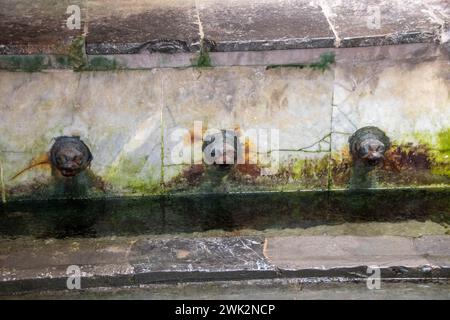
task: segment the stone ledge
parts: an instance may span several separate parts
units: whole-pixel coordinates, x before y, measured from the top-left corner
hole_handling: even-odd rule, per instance
[[[410,43],[401,45],[354,47],[301,49],[253,51],[211,52],[209,56],[213,67],[247,66],[296,65],[315,63],[319,61],[322,54],[334,53],[337,64],[348,62],[370,62],[384,60],[396,61],[401,60],[405,61],[418,62],[435,59],[446,59],[446,54],[442,47],[434,43]],[[198,53],[193,52],[173,53],[148,52],[132,54],[87,54],[87,61],[89,65],[85,71],[94,71],[137,70],[161,68],[196,68],[196,63],[199,57]],[[56,70],[71,70],[72,66],[66,63],[60,63],[64,55],[0,55],[0,70],[23,71],[17,64],[19,60],[24,64],[32,65],[37,62],[35,71]]]
[[[92,239],[38,240],[1,240],[0,258],[1,268],[0,295],[7,295],[16,292],[38,290],[61,290],[66,288],[67,275],[66,270],[69,265],[79,265],[82,273],[82,288],[111,287],[157,283],[166,283],[291,278],[303,278],[308,281],[353,281],[367,279],[367,265],[377,265],[381,267],[381,276],[383,280],[429,280],[450,278],[450,236],[427,236],[419,238],[393,237],[361,237],[347,236],[329,237],[325,236],[315,237],[276,237],[264,239],[260,237],[197,238],[189,239],[152,239],[143,237],[127,238]]]
[[[181,0],[161,1],[135,0],[132,5],[109,0],[76,0],[71,3],[79,6],[81,10],[81,29],[69,31],[65,22],[69,16],[66,12],[67,6],[64,2],[55,6],[47,0],[0,0],[0,29],[5,31],[0,36],[0,54],[66,54],[74,37],[85,36],[88,54],[123,54],[149,52],[198,52],[202,41],[210,43],[210,51],[220,52],[320,48],[374,46],[413,43],[426,43],[444,40],[450,17],[449,8],[445,0],[435,0],[425,3],[419,0],[400,2],[376,1],[372,3],[344,0],[338,2],[329,0],[312,1],[304,0],[289,1],[269,0],[231,1],[209,0]]]

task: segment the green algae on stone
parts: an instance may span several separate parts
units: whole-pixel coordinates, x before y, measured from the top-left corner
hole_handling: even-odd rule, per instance
[[[444,175],[450,178],[450,127],[448,129],[440,131],[437,136],[437,145],[436,150],[433,151],[433,155],[432,172],[434,174],[440,175]]]
[[[132,159],[122,156],[117,163],[110,166],[103,178],[114,187],[121,189],[125,192],[130,192],[131,194],[148,195],[161,193],[161,187],[158,179],[151,179],[156,173],[156,169],[154,170],[151,168],[144,172],[147,161],[147,157],[143,157],[138,159]]]
[[[308,65],[306,64],[299,64],[294,63],[290,64],[284,64],[270,65],[266,67],[266,70],[278,68],[293,68],[302,69],[308,67]]]
[[[202,43],[199,55],[195,64],[195,67],[200,68],[206,68],[213,67],[211,60],[208,49],[206,49],[203,43]]]
[[[437,133],[423,132],[417,132],[412,135],[412,139],[419,141],[419,145],[420,144],[428,148],[429,158],[431,170],[430,170],[433,175],[439,176],[450,177],[450,127],[442,130]]]
[[[297,160],[291,165],[289,169],[291,177],[296,180],[301,179],[313,179],[323,175],[326,171],[327,173],[329,164],[327,156],[318,159],[301,159]]]
[[[69,57],[65,55],[57,55],[55,59],[58,66],[64,67],[68,67],[70,66]]]
[[[86,52],[85,49],[85,37],[81,36],[74,39],[69,49],[68,57],[68,61],[75,71],[80,71],[88,65]]]
[[[62,55],[55,58],[57,65],[61,67],[72,68],[76,71],[112,71],[120,69],[124,68],[118,63],[116,59],[112,59],[102,56],[94,57],[90,59],[85,61],[82,59],[77,58],[76,59],[77,55],[73,56],[66,56]]]
[[[366,188],[390,188],[413,187],[444,187],[450,185],[450,129],[444,129],[437,133],[427,132],[416,132],[405,134],[398,139],[392,141],[392,147],[386,151],[385,158],[382,165],[376,168],[370,173],[372,181],[367,184]],[[337,187],[349,187],[349,183],[353,175],[352,168],[352,160],[349,154],[342,150],[342,153],[334,155],[331,159],[331,168],[332,186]]]
[[[116,60],[117,59],[109,59],[105,57],[95,57],[91,59],[90,59],[87,66],[82,70],[87,71],[109,71],[116,70],[121,68],[119,64]]]
[[[6,191],[4,179],[4,171],[1,157],[0,160],[0,190],[2,203],[6,203]]]
[[[47,69],[55,68],[58,69],[72,69],[76,71],[109,71],[122,69],[122,66],[118,63],[116,59],[111,59],[104,57],[94,57],[88,61],[86,54],[84,52],[84,40],[77,39],[71,46],[67,55],[26,55],[0,56],[0,69],[12,71],[37,72]]]
[[[25,55],[21,56],[17,55],[10,56],[0,56],[0,68],[12,71],[37,72],[47,68],[49,64],[48,60],[45,56],[41,55]]]
[[[321,54],[318,62],[309,64],[309,67],[322,71],[328,70],[330,67],[330,65],[335,63],[335,54],[332,52],[326,52],[322,54]]]
[[[262,174],[263,166],[255,164],[239,164],[226,167],[222,167],[211,165],[206,165],[188,166],[168,182],[166,186],[169,192],[225,193],[232,192],[275,191],[294,191],[302,189],[315,190],[326,190],[328,187],[328,155],[326,154],[319,158],[300,159],[292,160],[289,164],[280,165],[273,174],[267,175]]]
[[[277,68],[296,68],[301,69],[309,67],[315,70],[325,71],[329,69],[331,65],[331,64],[335,63],[335,54],[332,52],[326,52],[322,54],[321,54],[319,58],[319,61],[308,64],[306,63],[294,63],[288,64],[270,65],[266,67],[266,70]]]

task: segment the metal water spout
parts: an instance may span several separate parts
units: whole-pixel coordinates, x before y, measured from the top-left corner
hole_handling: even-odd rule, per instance
[[[85,143],[77,136],[62,136],[56,138],[54,143],[50,151],[50,159],[52,166],[58,170],[64,177],[74,177],[86,169],[90,164],[93,158],[89,149]]]
[[[389,149],[391,145],[389,137],[384,132],[378,128],[373,126],[369,126],[358,129],[349,139],[349,148],[353,160],[352,169],[352,175],[350,181],[350,189],[372,188],[377,186],[377,179],[376,174],[372,174],[372,171],[384,160],[385,152]]]
[[[385,153],[390,147],[390,140],[384,132],[378,128],[373,126],[368,126],[358,129],[349,139],[349,145],[351,154],[354,162],[361,163],[369,167],[377,166],[384,158]]]

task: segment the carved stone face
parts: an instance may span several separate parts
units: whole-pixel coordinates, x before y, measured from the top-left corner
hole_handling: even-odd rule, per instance
[[[382,142],[376,139],[368,139],[366,140],[365,140],[360,143],[359,152],[361,159],[365,160],[370,165],[375,165],[377,164],[384,158],[385,146]]]
[[[88,167],[93,158],[89,149],[78,137],[69,137],[63,136],[57,138],[50,151],[50,159],[53,166],[65,177],[72,177],[80,173]]]
[[[351,153],[354,160],[361,161],[369,166],[375,166],[379,164],[384,158],[384,154],[387,149],[390,148],[390,141],[384,132],[376,127],[366,127],[359,129],[351,136],[349,140],[350,148]]]

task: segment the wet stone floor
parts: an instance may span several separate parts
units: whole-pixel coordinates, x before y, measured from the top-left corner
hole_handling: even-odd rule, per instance
[[[450,222],[450,189],[384,190],[236,194],[183,195],[125,199],[29,201],[8,202],[0,207],[0,259],[5,291],[0,293],[0,299],[30,298],[35,299],[184,299],[339,299],[449,299],[450,285],[447,278],[423,282],[418,281],[384,282],[380,290],[368,290],[363,280],[355,281],[326,278],[278,278],[274,273],[274,246],[279,238],[290,253],[289,240],[316,236],[326,246],[329,238],[321,236],[357,236],[347,241],[355,241],[357,249],[362,243],[357,238],[382,236],[379,243],[394,241],[390,236],[405,237],[397,240],[433,237],[424,240],[431,244],[435,255],[444,252],[448,257],[446,246]],[[109,282],[96,282],[80,291],[72,292],[65,290],[65,265],[81,259],[83,265],[94,264],[87,272],[109,275],[115,284],[111,288]],[[134,285],[132,280],[124,286],[115,271],[130,277],[129,272],[140,272],[153,280]],[[195,281],[189,273],[192,261],[199,272],[215,270],[221,274],[216,280],[203,276]],[[41,290],[16,290],[29,280],[48,284]],[[228,273],[248,269],[255,273],[223,281]],[[165,272],[174,264],[176,270],[165,276],[170,280],[161,285],[157,270]],[[223,260],[224,265],[218,265],[216,257],[222,255],[229,257]],[[255,275],[260,272],[270,273],[269,279]],[[202,253],[204,246],[219,252]],[[182,246],[196,242],[197,249]],[[176,284],[173,280],[185,276],[189,277]],[[422,256],[417,256],[417,267],[423,261]],[[242,249],[230,244],[243,243]],[[299,262],[293,256],[291,262]],[[162,255],[168,259],[158,259]]]

